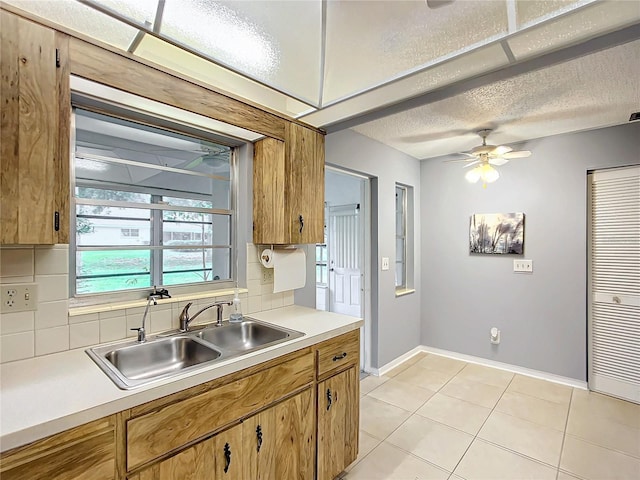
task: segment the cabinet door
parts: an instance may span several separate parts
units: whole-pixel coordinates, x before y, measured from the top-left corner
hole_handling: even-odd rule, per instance
[[[332,480],[350,464],[356,459],[358,447],[359,404],[358,387],[358,368],[354,366],[348,370],[329,378],[318,385],[318,480]]]
[[[2,10],[1,14],[1,102],[2,106],[1,141],[2,173],[0,187],[1,244],[48,244],[68,242],[68,175],[69,153],[68,147],[70,103],[69,98],[66,39],[63,35]],[[65,109],[61,109],[61,104],[67,104]]]
[[[244,421],[243,425],[244,459],[245,465],[244,478],[255,480],[278,480],[285,479],[294,480],[313,479],[314,467],[314,391],[310,388],[297,395],[274,406]]]
[[[242,480],[242,426],[239,425],[186,449],[178,454],[156,464],[129,478],[131,480]]]
[[[286,244],[288,239],[288,215],[285,210],[285,190],[287,182],[285,178],[285,143],[277,139],[268,138],[255,142],[254,149],[253,174],[253,240],[255,244]]]
[[[288,206],[290,226],[290,243],[297,243],[306,244],[323,242],[324,208],[324,137],[313,130],[291,123],[286,130],[287,165],[289,169],[289,179]]]

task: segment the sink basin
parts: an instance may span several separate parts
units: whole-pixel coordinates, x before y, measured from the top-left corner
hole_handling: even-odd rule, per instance
[[[226,323],[221,327],[212,326],[200,331],[195,335],[199,338],[223,350],[231,355],[240,353],[244,353],[302,336],[300,332],[282,328],[256,321],[252,319],[246,319],[239,323]]]
[[[225,323],[219,327],[213,325],[194,327],[194,331],[184,332],[176,331],[168,332],[152,337],[148,337],[148,341],[140,344],[135,341],[131,341],[87,349],[86,352],[117,386],[123,389],[129,389],[137,387],[187,371],[191,371],[217,361],[225,360],[296,338],[303,336],[301,332],[276,326],[246,317],[239,323]]]
[[[126,389],[170,376],[215,360],[221,357],[221,352],[191,336],[180,335],[152,340],[145,343],[129,342],[125,345],[98,347],[86,351],[114,382],[119,386]]]

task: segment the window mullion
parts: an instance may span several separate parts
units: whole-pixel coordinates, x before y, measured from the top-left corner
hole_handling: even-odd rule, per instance
[[[153,285],[163,285],[163,249],[152,249],[150,253],[151,255],[152,274],[151,276]],[[158,246],[162,245],[163,233],[163,210],[152,209],[151,214],[151,224],[152,232],[151,237],[153,246]],[[158,195],[152,195],[151,200],[152,204],[158,204],[162,199],[162,197]]]

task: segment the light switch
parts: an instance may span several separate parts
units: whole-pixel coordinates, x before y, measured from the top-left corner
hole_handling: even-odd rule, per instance
[[[387,257],[382,257],[381,262],[381,270],[385,271],[389,270],[389,258]]]

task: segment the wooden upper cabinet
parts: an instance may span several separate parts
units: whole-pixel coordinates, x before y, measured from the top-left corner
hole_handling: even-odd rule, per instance
[[[306,244],[323,242],[324,218],[324,136],[312,130],[290,122],[285,129],[285,142],[268,137],[255,143],[254,150],[253,210],[254,230],[253,241],[257,244]]]
[[[31,22],[5,11],[1,11],[1,119],[0,134],[1,156],[0,209],[0,244],[43,244],[68,243],[69,211],[69,139],[70,101],[68,59],[68,38],[63,34]]]

